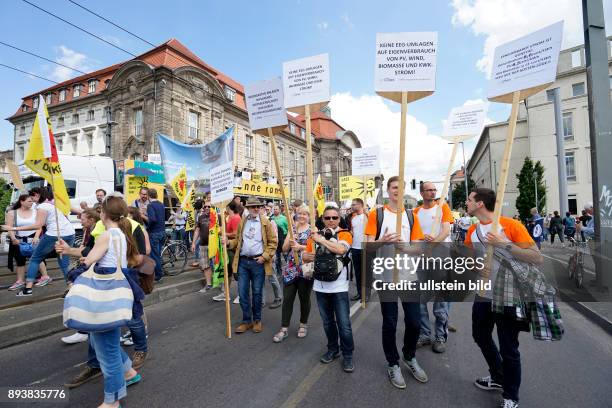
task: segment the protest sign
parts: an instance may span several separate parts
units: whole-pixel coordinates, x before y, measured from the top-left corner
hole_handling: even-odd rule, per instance
[[[380,174],[380,150],[378,146],[367,148],[360,148],[352,149],[352,172],[353,176]]]
[[[233,173],[232,162],[228,162],[215,167],[210,170],[210,182],[211,202],[218,205],[226,201],[231,201],[234,195],[233,186],[234,182]]]
[[[274,79],[259,81],[245,86],[245,95],[250,127],[254,132],[266,134],[268,128],[279,131],[285,128],[288,124],[284,103],[283,85],[281,78],[274,78]]]
[[[165,179],[162,166],[157,164],[146,162],[131,160],[124,160],[124,194],[126,202],[131,206],[139,197],[140,188],[152,188],[156,190],[160,201],[163,200],[164,192]]]
[[[443,129],[442,137],[449,140],[456,142],[468,139],[480,134],[484,126],[484,122],[486,114],[486,106],[483,104],[474,104],[476,105],[471,105],[456,107],[452,109],[446,122]]]
[[[355,198],[360,198],[365,201],[369,198],[376,197],[375,181],[373,177],[361,176],[360,177],[352,175],[353,176],[344,176],[339,178],[339,201],[347,200],[351,200]]]

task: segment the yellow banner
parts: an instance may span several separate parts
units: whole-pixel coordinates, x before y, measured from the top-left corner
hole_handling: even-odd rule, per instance
[[[182,209],[187,212],[186,227],[186,231],[192,231],[195,227],[195,210],[194,206],[196,197],[195,196],[195,183],[192,184],[183,201],[181,205]]]
[[[375,197],[375,191],[376,191],[374,178],[367,176],[345,176],[339,178],[340,201],[349,200],[356,198],[360,198],[365,201],[369,198]]]
[[[187,194],[186,181],[187,183],[186,167],[182,167],[180,171],[177,174],[172,180],[170,184],[173,190],[179,201],[179,202],[183,203],[184,200]]]
[[[314,198],[314,202],[316,206],[317,213],[320,217],[322,215],[325,208],[325,197],[321,180],[321,176],[318,175],[313,191]]]
[[[242,179],[242,184],[238,187],[234,187],[234,192],[236,195],[247,196],[255,196],[264,198],[277,199],[282,199],[280,186],[277,184],[271,184],[264,182],[250,180],[246,180]],[[289,196],[289,188],[285,186],[285,193],[288,198]]]

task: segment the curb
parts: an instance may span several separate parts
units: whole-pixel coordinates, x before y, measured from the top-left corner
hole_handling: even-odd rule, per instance
[[[612,321],[609,320],[604,316],[587,306],[585,303],[571,300],[565,300],[564,302],[598,326],[608,333],[610,335],[612,335]],[[569,298],[567,295],[564,296]]]
[[[52,334],[68,330],[63,324],[63,313],[57,313],[6,326],[0,328],[0,349],[27,342],[51,335]],[[166,301],[186,294],[193,293],[202,287],[202,278],[198,278],[162,287],[154,290],[151,294],[147,295],[143,304],[145,307]],[[64,299],[57,299],[52,301],[62,302]]]

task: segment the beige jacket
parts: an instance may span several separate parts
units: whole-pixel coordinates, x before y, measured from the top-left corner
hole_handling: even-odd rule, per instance
[[[260,216],[260,221],[262,224],[262,232],[263,246],[264,250],[262,255],[265,261],[264,266],[266,275],[273,275],[272,261],[277,249],[278,239],[271,223],[266,216]],[[238,273],[238,265],[240,258],[240,253],[242,244],[243,230],[247,217],[243,217],[238,227],[236,237],[228,242],[229,249],[235,249],[235,254],[232,266],[234,273]]]

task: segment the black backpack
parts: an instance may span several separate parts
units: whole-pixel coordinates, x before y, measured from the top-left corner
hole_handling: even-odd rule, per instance
[[[342,256],[336,255],[323,246],[315,243],[316,251],[315,249],[314,270],[313,277],[317,280],[327,282],[336,281],[342,272],[342,269],[348,266],[350,262],[349,251],[348,251]],[[338,240],[338,233],[335,231],[331,238]],[[347,280],[349,279],[349,275],[347,271]],[[341,229],[339,232],[344,230]]]
[[[375,240],[378,240],[380,236],[384,217],[384,207],[381,207],[376,209],[377,228],[376,233]],[[411,209],[405,208],[405,210],[408,220],[410,228],[411,233],[413,228],[414,222],[414,217],[413,213]]]

